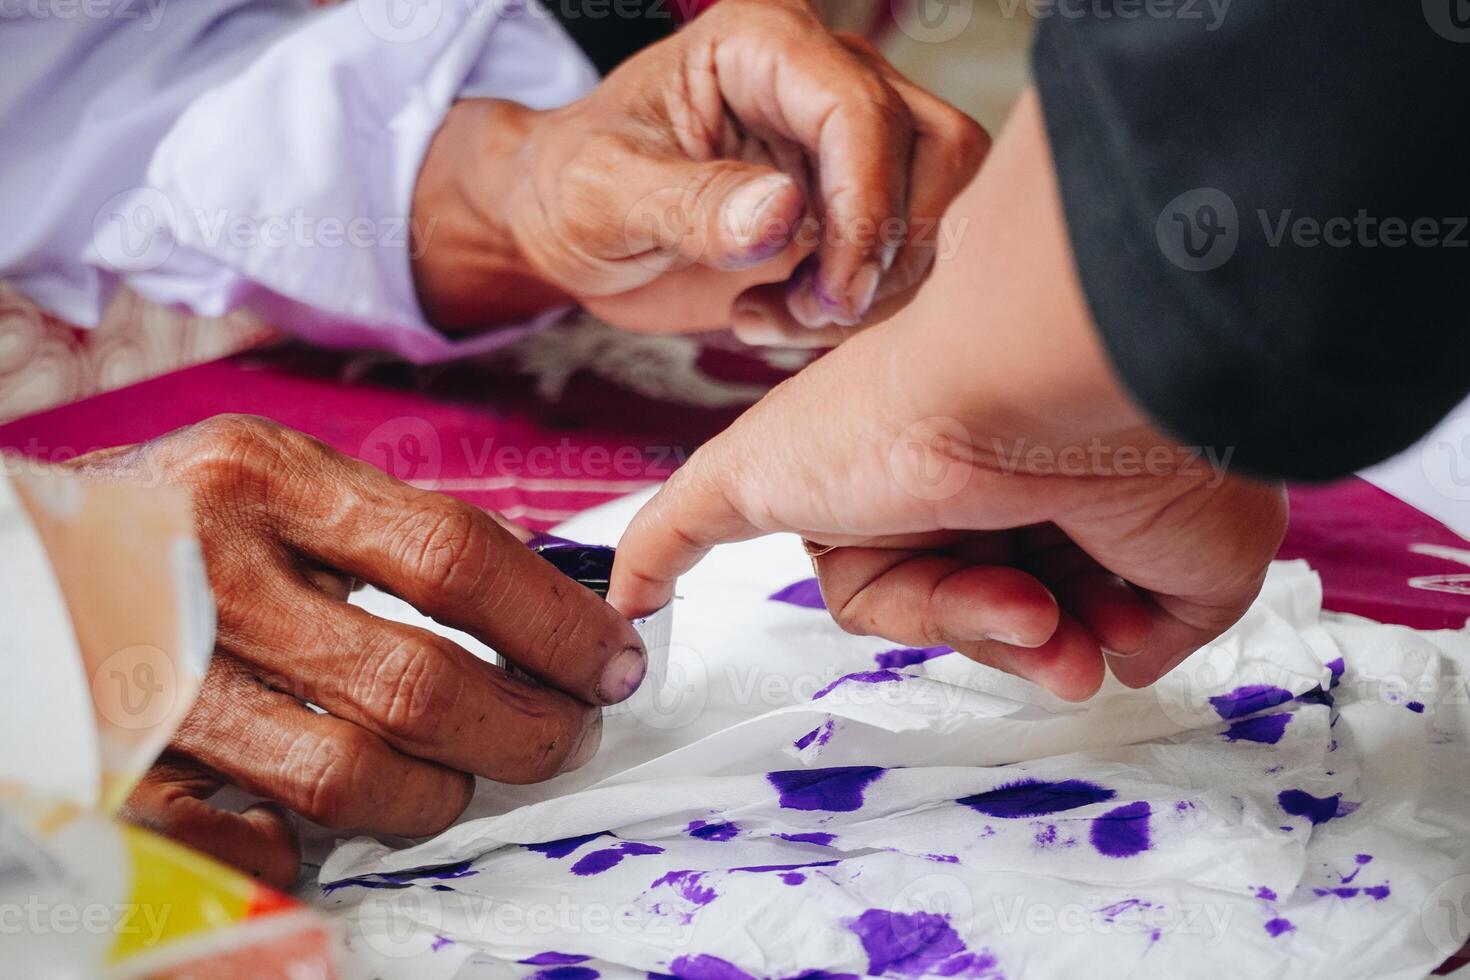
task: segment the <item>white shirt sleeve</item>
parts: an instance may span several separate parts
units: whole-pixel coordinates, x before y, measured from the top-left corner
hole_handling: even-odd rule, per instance
[[[563,311],[478,338],[451,341],[424,321],[411,279],[409,223],[412,189],[429,142],[455,97],[494,96],[545,109],[575,100],[597,84],[594,70],[553,19],[531,0],[361,0],[318,11],[302,0],[78,0],[76,8],[0,0],[0,53],[6,65],[0,107],[0,276],[68,320],[91,327],[121,281],[149,298],[214,316],[247,304],[277,325],[322,346],[385,348],[419,363],[484,350],[506,342]]]

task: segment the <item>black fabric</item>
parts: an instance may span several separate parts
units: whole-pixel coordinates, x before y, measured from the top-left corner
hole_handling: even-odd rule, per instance
[[[603,75],[637,52],[671,34],[677,26],[676,13],[680,9],[673,0],[542,0]]]
[[[1470,391],[1470,302],[1470,4],[1462,0],[1223,0],[1062,0],[1042,10],[1032,59],[1077,265],[1090,307],[1121,379],[1159,423],[1187,443],[1234,449],[1234,462],[1249,472],[1306,479],[1334,478],[1391,455],[1424,434]],[[1314,244],[1303,218],[1331,225],[1331,240]]]

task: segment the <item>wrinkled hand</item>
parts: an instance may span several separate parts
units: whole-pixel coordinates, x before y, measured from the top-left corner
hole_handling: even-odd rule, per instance
[[[563,577],[485,513],[450,498],[414,489],[307,437],[256,417],[218,417],[141,445],[81,457],[75,468],[103,478],[157,480],[189,489],[219,618],[215,654],[197,700],[164,756],[133,793],[124,815],[283,886],[294,879],[300,859],[291,825],[277,807],[266,804],[235,815],[203,802],[227,782],[274,801],[326,826],[418,837],[440,831],[470,802],[474,775],[517,784],[543,780],[586,763],[600,743],[600,709],[630,696],[645,670],[645,652],[633,627],[595,595]],[[429,631],[377,618],[345,601],[355,581],[373,583],[439,621],[475,635],[543,684],[513,676]]]
[[[894,380],[878,353],[887,324],[851,341],[787,382],[695,454],[633,521],[620,544],[610,600],[628,614],[656,608],[669,599],[675,577],[691,567],[715,544],[786,530],[833,550],[813,559],[827,606],[844,630],[913,645],[947,645],[974,659],[1044,685],[1061,697],[1080,701],[1096,693],[1107,665],[1128,686],[1147,686],[1236,621],[1255,598],[1286,527],[1285,495],[1280,488],[1222,474],[1146,427],[1077,437],[1004,406],[959,420],[921,408],[924,393]]]
[[[630,59],[584,99],[556,111],[536,112],[496,100],[466,100],[454,106],[430,149],[414,196],[415,228],[434,227],[416,247],[415,276],[426,315],[446,330],[483,326],[499,307],[502,319],[570,297],[616,325],[648,333],[731,327],[749,343],[827,346],[902,306],[929,273],[940,238],[939,217],[979,168],[989,140],[978,124],[900,76],[865,41],[828,32],[804,0],[725,0],[675,35]]]

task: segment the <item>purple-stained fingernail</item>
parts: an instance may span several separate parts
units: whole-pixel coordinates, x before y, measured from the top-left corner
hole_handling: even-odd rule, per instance
[[[604,705],[618,704],[626,700],[637,690],[647,672],[647,655],[640,647],[630,647],[622,650],[612,658],[605,667],[595,693]]]
[[[819,269],[814,259],[807,259],[787,285],[787,306],[794,318],[805,327],[812,329],[819,329],[831,323],[833,319],[822,309],[815,291]]]

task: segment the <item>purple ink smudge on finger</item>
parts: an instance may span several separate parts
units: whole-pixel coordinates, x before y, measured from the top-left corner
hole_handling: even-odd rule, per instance
[[[701,820],[697,820],[690,823],[687,827],[687,833],[693,838],[716,842],[726,842],[736,837],[739,831],[738,825],[732,822],[707,823]]]
[[[755,980],[755,978],[727,961],[707,954],[700,954],[691,956],[680,956],[669,965],[673,976],[679,980]]]
[[[920,648],[899,648],[881,652],[875,655],[875,662],[879,668],[895,669],[919,664],[954,652],[953,648],[942,646]]]
[[[825,609],[826,606],[821,594],[819,582],[815,577],[796,582],[779,590],[768,597],[769,601],[781,602],[812,609]]]
[[[611,847],[590,852],[577,861],[570,869],[572,873],[581,876],[589,876],[602,873],[618,865],[628,856],[645,856],[663,853],[664,849],[660,846],[631,841],[624,841]]]
[[[780,839],[792,842],[810,844],[820,846],[830,846],[836,839],[835,835],[823,832],[802,832],[800,833],[779,833],[774,836]]]
[[[1208,699],[1213,708],[1222,719],[1230,720],[1254,713],[1292,700],[1293,696],[1290,691],[1274,685],[1244,685],[1225,694],[1214,696]]]
[[[558,859],[567,857],[583,845],[604,836],[606,832],[598,832],[590,834],[535,844],[522,845],[525,850],[541,853],[549,859]]]
[[[1150,849],[1150,825],[1151,807],[1146,801],[1140,801],[1118,807],[1094,819],[1090,833],[1090,839],[1094,847],[1104,856],[1121,858],[1134,856]]]
[[[1275,744],[1279,742],[1293,716],[1287,712],[1234,721],[1221,736],[1231,742],[1247,741],[1265,744]]]
[[[1294,932],[1296,927],[1287,919],[1279,917],[1267,921],[1264,925],[1265,931],[1274,938],[1290,932]]]
[[[591,955],[570,954],[553,951],[547,951],[516,961],[520,964],[544,966],[555,965],[573,965],[586,962],[592,959]]]
[[[1028,778],[999,786],[994,789],[958,799],[958,803],[990,816],[1011,819],[1041,816],[1073,809],[1113,799],[1116,795],[1114,791],[1089,782],[1075,779],[1051,782]]]
[[[873,684],[902,681],[906,676],[892,669],[850,673],[836,679],[812,695],[812,701],[822,699],[838,687],[846,683],[854,683]]]
[[[884,768],[871,766],[852,766],[770,772],[766,778],[779,793],[779,805],[785,809],[808,811],[850,812],[860,809],[864,801],[864,789],[887,772]]]

